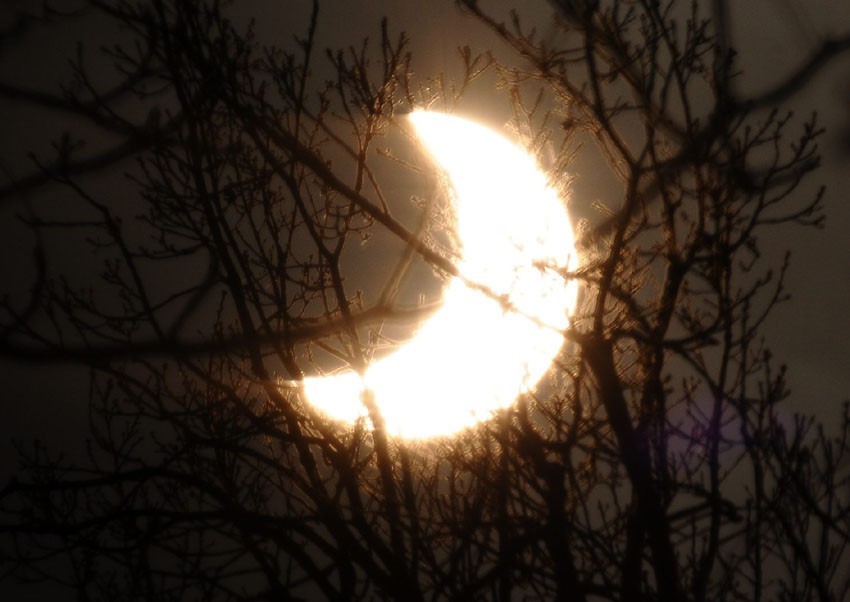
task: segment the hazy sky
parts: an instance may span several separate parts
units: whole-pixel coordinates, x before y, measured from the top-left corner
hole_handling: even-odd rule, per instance
[[[821,140],[825,167],[809,180],[812,187],[820,181],[829,187],[825,201],[828,225],[821,231],[788,228],[763,241],[767,256],[779,257],[785,247],[794,253],[788,283],[793,299],[775,312],[765,332],[776,356],[789,364],[793,397],[788,407],[817,412],[826,422],[838,418],[841,401],[850,397],[850,318],[850,247],[849,156],[840,143],[850,126],[850,56],[826,68],[789,106],[802,115],[816,109],[829,133]],[[335,0],[322,2],[320,40],[327,45],[342,45],[378,32],[381,17],[389,15],[391,32],[408,31],[418,73],[450,72],[458,67],[456,47],[465,43],[480,51],[492,47],[495,40],[473,21],[458,14],[449,0],[426,2],[397,2],[389,0],[365,0],[358,2]],[[742,70],[741,89],[747,91],[763,90],[815,48],[820,36],[850,31],[850,5],[846,1],[752,0],[730,3],[734,8],[732,20]],[[0,378],[4,383],[0,397],[0,479],[10,468],[11,437],[23,439],[36,434],[54,439],[58,446],[79,440],[76,434],[86,425],[85,392],[70,368],[24,367],[7,364],[0,366]],[[61,76],[73,39],[91,34],[86,28],[47,36],[33,36],[24,47],[0,55],[0,74],[35,87],[43,86]],[[25,164],[24,151],[47,149],[44,132],[54,124],[33,121],[36,117],[17,106],[5,106],[0,157],[4,168],[17,172]],[[266,0],[244,0],[237,5],[245,15],[255,16],[259,38],[286,43],[307,24],[309,3]],[[0,207],[0,272],[10,291],[23,281],[20,266],[32,261],[26,237],[8,235],[13,214],[21,208],[10,205]],[[507,119],[506,105],[488,101],[493,91],[481,87],[472,91],[463,110],[477,112],[479,100],[482,119],[494,125]],[[574,193],[604,195],[604,186],[578,172]],[[544,33],[549,13],[546,2],[523,2]],[[29,2],[4,2],[0,12],[29,5]]]
[[[801,117],[817,110],[820,124],[828,131],[819,144],[823,155],[823,168],[809,180],[810,189],[825,183],[827,190],[824,203],[827,218],[824,230],[788,228],[766,241],[776,254],[788,247],[792,253],[791,271],[788,278],[788,289],[794,297],[772,315],[766,334],[777,358],[789,364],[793,395],[789,405],[804,412],[822,408],[822,416],[826,421],[838,419],[841,401],[850,399],[850,289],[850,174],[850,155],[841,142],[850,126],[850,56],[844,56],[828,67],[787,105]],[[795,1],[791,0],[758,0],[747,2],[732,2],[736,44],[740,52],[742,90],[756,92],[770,87],[785,70],[798,64],[817,47],[818,37],[850,32],[850,4],[840,0]]]

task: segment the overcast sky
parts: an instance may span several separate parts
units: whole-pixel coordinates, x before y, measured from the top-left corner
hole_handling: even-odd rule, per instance
[[[846,317],[850,302],[850,207],[848,200],[850,157],[841,143],[850,128],[850,56],[833,63],[788,105],[802,114],[816,109],[827,132],[821,145],[825,161],[823,169],[809,180],[813,188],[820,181],[828,186],[826,201],[827,227],[820,231],[789,228],[764,241],[767,254],[778,258],[785,247],[793,251],[789,287],[794,299],[776,311],[765,332],[777,358],[789,364],[794,396],[788,407],[818,413],[826,422],[838,418],[840,403],[850,396],[850,320]],[[850,4],[843,0],[750,0],[730,3],[734,9],[732,20],[742,71],[741,86],[744,91],[757,91],[768,87],[815,48],[820,37],[850,31]],[[392,32],[409,31],[418,73],[450,72],[457,68],[456,47],[466,43],[479,50],[493,47],[494,40],[474,22],[459,15],[449,0],[429,2],[396,2],[388,0],[332,1],[322,2],[320,38],[325,44],[342,45],[378,32],[380,18],[388,15]],[[86,424],[85,404],[86,392],[70,368],[25,367],[6,364],[0,370],[4,384],[0,398],[0,470],[10,470],[11,438],[25,439],[35,435],[51,438],[59,447],[80,440],[77,434]],[[26,46],[0,55],[0,74],[37,88],[62,77],[66,56],[75,38],[92,35],[87,29],[33,36]],[[43,134],[52,124],[32,121],[34,116],[18,106],[6,106],[4,110],[1,159],[4,169],[18,170],[26,165],[25,151],[45,151],[48,141]],[[291,3],[303,7],[300,11],[274,0],[244,0],[238,4],[245,15],[256,16],[259,39],[288,42],[292,33],[300,33],[307,22],[309,2]],[[26,237],[10,234],[11,220],[20,207],[0,206],[0,268],[9,291],[22,281],[20,267],[32,261]],[[477,113],[479,99],[482,118],[496,127],[507,119],[506,105],[487,101],[490,89],[474,89],[463,110]],[[578,172],[574,193],[585,195],[573,201],[578,203],[605,188]],[[524,2],[531,17],[539,20],[543,32],[550,12],[545,2]],[[28,2],[3,2],[0,12],[15,6],[28,6]]]

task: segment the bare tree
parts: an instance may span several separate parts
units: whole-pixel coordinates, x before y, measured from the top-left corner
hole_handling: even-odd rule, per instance
[[[507,63],[462,49],[460,80],[451,85],[416,78],[406,39],[384,22],[372,41],[339,51],[316,48],[317,3],[308,30],[290,49],[262,47],[214,2],[156,0],[150,3],[88,1],[88,7],[129,31],[126,44],[108,50],[122,81],[103,92],[79,60],[72,83],[59,97],[3,84],[0,95],[79,117],[119,141],[101,154],[86,156],[68,135],[58,139],[55,158],[0,189],[2,202],[15,203],[24,194],[50,194],[77,203],[74,221],[34,208],[23,219],[36,235],[37,268],[29,297],[4,299],[0,352],[19,361],[80,363],[91,371],[89,459],[71,466],[39,446],[21,452],[22,471],[0,493],[5,577],[54,581],[73,588],[80,599],[304,599],[847,600],[850,520],[847,410],[838,436],[827,434],[810,419],[782,417],[786,370],[775,366],[760,334],[766,316],[787,295],[782,283],[788,261],[773,266],[761,257],[758,235],[779,224],[819,225],[821,195],[801,193],[800,183],[818,167],[818,125],[773,108],[849,42],[835,39],[776,89],[758,98],[741,98],[723,1],[708,15],[694,2],[553,2],[556,34],[542,39],[514,13],[501,19],[471,0],[460,6],[502,39],[520,60]],[[580,227],[581,268],[561,275],[579,282],[584,292],[549,387],[455,437],[417,443],[388,437],[378,408],[367,403],[368,418],[348,427],[332,422],[305,403],[296,382],[335,361],[362,370],[392,323],[410,327],[430,309],[397,295],[402,277],[418,263],[440,277],[458,275],[440,191],[428,182],[429,168],[400,151],[404,113],[438,102],[451,108],[483,72],[496,77],[513,102],[513,128],[550,168],[552,182],[566,182],[575,153],[598,152],[620,189],[619,198]],[[58,231],[80,232],[100,259],[92,274],[56,273],[45,242]],[[352,267],[371,248],[400,250],[376,294],[357,283]],[[106,169],[126,172],[126,199],[99,188],[91,173]],[[422,200],[384,194],[381,183],[400,177],[421,183]],[[143,210],[131,226],[127,207]]]

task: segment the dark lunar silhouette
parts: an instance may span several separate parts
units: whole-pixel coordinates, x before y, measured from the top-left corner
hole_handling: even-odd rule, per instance
[[[93,149],[58,131],[52,157],[41,157],[35,172],[8,174],[0,202],[21,204],[24,223],[34,233],[36,265],[29,290],[3,297],[0,350],[7,358],[45,364],[73,362],[90,372],[90,427],[87,460],[65,460],[47,445],[22,446],[20,474],[0,490],[0,578],[64,584],[79,600],[270,599],[847,600],[850,521],[848,421],[826,433],[818,423],[783,412],[785,367],[775,366],[759,331],[767,314],[784,298],[785,262],[763,258],[758,236],[778,226],[818,226],[821,196],[799,187],[819,165],[817,120],[796,118],[777,108],[850,40],[832,40],[776,88],[756,98],[741,97],[724,2],[702,3],[566,0],[552,3],[554,29],[543,37],[515,17],[496,17],[475,0],[458,2],[473,26],[491,29],[510,47],[513,59],[461,49],[456,81],[417,74],[406,40],[385,21],[367,44],[339,50],[316,47],[317,3],[308,29],[287,47],[264,48],[215,1],[165,0],[137,3],[89,0],[86,14],[111,22],[123,41],[105,48],[113,74],[92,73],[80,54],[74,62],[74,79],[56,95],[0,83],[0,96],[86,125]],[[593,155],[620,199],[610,206],[570,207],[579,218],[580,269],[561,276],[581,283],[581,300],[551,380],[491,420],[451,438],[415,443],[386,436],[379,409],[367,403],[368,418],[350,428],[324,419],[299,397],[298,379],[343,365],[358,370],[430,311],[404,291],[407,282],[455,274],[450,215],[433,169],[404,136],[403,116],[416,107],[454,108],[471,87],[491,83],[511,101],[515,134],[537,153],[555,185],[566,189],[575,157]],[[4,34],[1,52],[32,26],[73,27],[80,15],[50,12],[22,17]],[[42,205],[32,200],[47,194],[63,204]],[[85,259],[68,266],[68,248]]]

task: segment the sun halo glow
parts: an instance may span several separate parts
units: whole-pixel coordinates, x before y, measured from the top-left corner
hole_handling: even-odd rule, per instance
[[[563,345],[562,331],[567,327],[578,289],[574,282],[566,282],[559,270],[572,268],[575,262],[573,235],[565,207],[532,156],[489,129],[464,119],[430,111],[415,111],[410,117],[420,142],[449,177],[455,208],[456,232],[463,254],[457,265],[462,278],[451,278],[443,294],[440,309],[422,325],[412,338],[390,354],[370,364],[363,376],[351,371],[303,379],[303,389],[309,403],[338,421],[353,422],[367,413],[360,397],[364,389],[370,389],[390,434],[414,439],[451,434],[490,417],[494,411],[512,404],[518,396],[533,389]],[[471,281],[488,292],[467,285]]]

